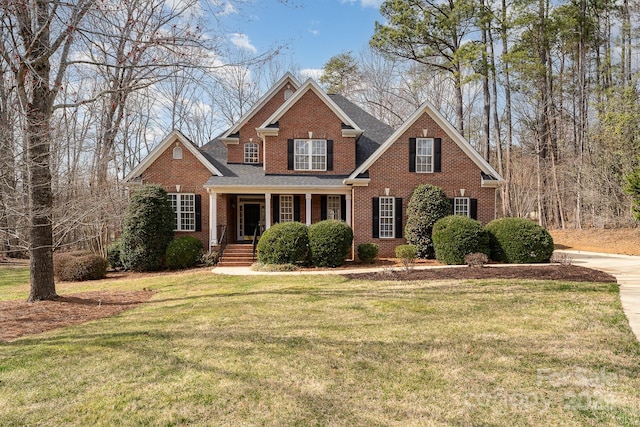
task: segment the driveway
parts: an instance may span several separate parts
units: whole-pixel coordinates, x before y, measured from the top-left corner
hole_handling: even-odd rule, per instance
[[[631,256],[589,252],[566,250],[560,250],[555,252],[566,253],[571,259],[573,264],[604,271],[616,277],[620,287],[620,297],[623,309],[628,319],[632,330],[638,340],[640,341],[640,256]]]

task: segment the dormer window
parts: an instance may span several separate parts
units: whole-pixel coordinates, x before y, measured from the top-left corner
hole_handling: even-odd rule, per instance
[[[181,147],[176,146],[173,150],[173,159],[179,160],[183,158],[183,152]]]
[[[259,163],[259,147],[258,143],[254,142],[244,143],[244,163]]]

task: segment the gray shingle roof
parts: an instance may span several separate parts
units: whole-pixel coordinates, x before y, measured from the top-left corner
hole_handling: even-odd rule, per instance
[[[336,175],[291,175],[287,174],[279,175],[267,175],[261,165],[231,164],[226,163],[227,149],[217,137],[199,149],[203,154],[224,176],[220,177],[214,176],[207,181],[206,186],[230,186],[253,187],[278,186],[301,187],[344,187],[343,180],[348,176]],[[341,95],[331,94],[331,98],[364,132],[358,139],[356,143],[356,167],[363,163],[394,131],[391,127],[383,123]]]

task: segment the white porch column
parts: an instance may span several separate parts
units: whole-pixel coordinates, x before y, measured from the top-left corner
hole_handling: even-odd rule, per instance
[[[352,194],[350,193],[345,195],[345,201],[346,201],[345,205],[346,211],[346,221],[349,226],[352,226]]]
[[[269,229],[271,225],[272,220],[271,219],[272,214],[271,201],[271,193],[265,193],[265,229]]]
[[[210,243],[210,247],[218,244],[217,227],[217,193],[209,191],[209,225]]]
[[[305,196],[306,201],[305,205],[306,211],[305,217],[306,215],[306,224],[307,226],[311,225],[312,203],[312,194],[308,193]]]

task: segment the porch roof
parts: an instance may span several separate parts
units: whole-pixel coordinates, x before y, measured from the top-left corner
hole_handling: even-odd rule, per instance
[[[337,190],[350,188],[343,182],[347,175],[327,175],[287,174],[277,175],[265,174],[262,165],[227,164],[225,176],[211,176],[205,185],[205,188],[216,188],[221,187],[254,189],[263,188],[267,188],[277,190],[280,186],[282,190],[296,188],[323,189],[332,189]]]

